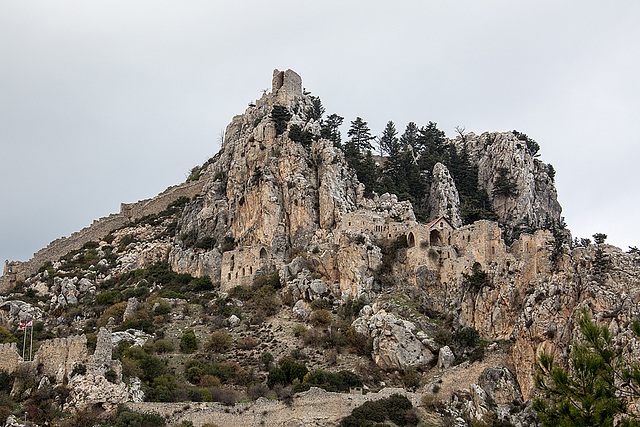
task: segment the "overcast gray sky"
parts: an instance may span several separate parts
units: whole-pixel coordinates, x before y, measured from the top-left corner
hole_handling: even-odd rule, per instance
[[[640,229],[637,225],[640,148],[637,125],[640,114],[640,2],[632,1],[377,1],[117,1],[0,1],[0,260],[25,260],[53,239],[73,233],[100,217],[119,211],[120,203],[148,198],[185,179],[190,168],[205,161],[219,150],[219,134],[233,117],[270,87],[272,69],[293,69],[302,76],[305,88],[321,98],[328,112],[344,115],[346,124],[360,115],[377,135],[390,119],[401,132],[410,120],[421,126],[433,121],[452,138],[458,125],[474,132],[519,130],[540,142],[542,161],[554,164],[562,212],[574,236],[587,237],[598,231],[609,235],[609,242],[626,249],[631,245],[640,245]]]

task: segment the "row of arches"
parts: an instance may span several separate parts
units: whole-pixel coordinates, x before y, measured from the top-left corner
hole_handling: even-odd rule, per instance
[[[429,236],[429,246],[444,246],[444,239],[442,234],[439,230],[435,229],[430,231]],[[407,236],[407,243],[409,248],[416,246],[416,238],[414,232],[409,232]],[[450,236],[447,243],[450,244]]]

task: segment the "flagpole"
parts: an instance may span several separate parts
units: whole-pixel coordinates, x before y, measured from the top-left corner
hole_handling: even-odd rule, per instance
[[[24,329],[23,335],[24,333],[23,348],[23,352],[22,357],[24,362],[25,353],[26,341],[26,329]]]
[[[33,334],[33,320],[29,323],[31,323],[31,329],[30,346],[30,362],[32,359],[32,352]]]

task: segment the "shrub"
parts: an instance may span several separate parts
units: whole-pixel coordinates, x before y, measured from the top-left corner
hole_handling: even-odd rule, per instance
[[[345,418],[340,422],[339,426],[343,427],[370,426],[374,423],[383,423],[388,419],[400,426],[417,425],[418,419],[416,415],[411,411],[412,405],[410,401],[404,396],[395,393],[388,398],[375,401],[366,402],[360,406],[355,408],[350,415]]]
[[[222,331],[217,331],[212,333],[209,340],[205,345],[205,349],[212,352],[216,353],[220,353],[230,348],[231,344],[231,337],[226,332]]]
[[[129,410],[124,404],[118,405],[117,416],[114,425],[116,427],[162,427],[166,425],[166,420],[161,416],[154,413],[140,413]]]
[[[192,353],[196,351],[198,347],[198,341],[193,330],[188,330],[183,333],[180,342],[180,350],[184,353]]]
[[[269,373],[267,379],[267,384],[269,388],[273,388],[277,384],[284,386],[287,384],[287,377],[284,371],[278,367],[274,367]]]
[[[274,359],[273,355],[269,352],[263,352],[260,357],[260,361],[264,367],[265,370],[270,370],[271,366],[272,362],[273,364]]]
[[[154,309],[154,314],[163,316],[161,315],[169,314],[171,311],[171,306],[168,301],[164,299],[160,299],[157,303],[158,304]]]
[[[332,319],[332,315],[329,311],[324,309],[320,309],[313,312],[309,318],[309,323],[315,326],[327,326],[331,323]]]
[[[296,324],[293,328],[293,333],[295,337],[300,337],[304,335],[307,330],[307,329],[304,325],[298,324]]]
[[[212,401],[222,403],[229,406],[234,405],[236,401],[236,396],[234,392],[226,389],[215,387],[210,390],[212,394]]]
[[[456,332],[453,336],[454,341],[455,341],[461,345],[468,347],[474,347],[477,343],[479,339],[479,332],[475,328],[469,327],[464,327]]]
[[[205,387],[218,387],[222,384],[219,378],[215,376],[207,374],[206,374],[201,377],[200,382],[200,386]]]
[[[269,392],[269,388],[265,384],[259,383],[258,384],[254,384],[250,385],[247,389],[247,394],[250,399],[255,400],[261,397],[265,397],[267,396]]]
[[[170,341],[166,339],[160,339],[155,342],[155,352],[160,354],[165,353],[167,353],[173,351],[174,347],[171,341]]]
[[[250,350],[257,346],[260,342],[258,340],[252,337],[245,337],[240,339],[237,343],[237,347],[243,350]]]
[[[403,377],[403,381],[406,388],[415,389],[419,387],[421,381],[421,377],[416,368],[412,367],[406,367]]]

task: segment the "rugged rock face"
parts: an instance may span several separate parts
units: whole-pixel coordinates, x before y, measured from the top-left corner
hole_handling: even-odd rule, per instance
[[[304,247],[318,229],[327,230],[335,226],[345,212],[354,210],[362,200],[363,187],[357,183],[354,172],[347,168],[342,152],[334,148],[330,142],[323,139],[304,144],[291,140],[287,133],[276,132],[276,122],[271,116],[275,106],[284,107],[291,117],[287,126],[298,125],[304,130],[319,130],[319,123],[307,117],[305,112],[311,107],[311,101],[302,93],[301,78],[291,70],[282,73],[276,70],[272,92],[266,94],[243,114],[235,117],[227,127],[222,148],[210,165],[211,179],[205,186],[203,194],[186,208],[179,226],[182,234],[194,233],[196,239],[213,236],[220,242],[227,241],[243,246],[260,245],[270,248],[275,253],[283,253],[291,248]],[[174,247],[171,254],[171,263],[177,270],[198,274],[219,274],[215,267],[218,260],[217,255],[209,256],[195,255],[187,249]]]
[[[557,200],[557,193],[553,182],[550,165],[545,164],[533,156],[524,141],[520,140],[511,132],[486,132],[479,136],[472,133],[466,134],[464,140],[460,137],[454,141],[459,150],[466,146],[472,162],[478,166],[478,179],[479,187],[486,190],[492,202],[493,208],[499,218],[499,222],[511,229],[519,225],[529,225],[535,228],[542,228],[548,220],[560,221],[561,207]],[[494,192],[501,168],[504,168],[505,176],[514,186],[512,195],[501,195]]]
[[[426,367],[433,361],[434,356],[422,343],[416,336],[417,328],[412,322],[400,319],[384,310],[375,311],[369,306],[365,306],[361,312],[361,316],[352,323],[356,331],[373,338],[373,351],[372,356],[375,363],[381,368],[387,370],[398,370],[403,371],[409,367]]]
[[[455,228],[462,226],[462,220],[460,216],[460,204],[459,195],[454,182],[446,166],[441,163],[436,163],[433,170],[430,190],[429,195],[429,219],[434,220],[442,216],[447,217]]]

